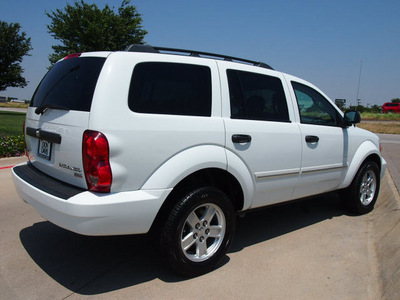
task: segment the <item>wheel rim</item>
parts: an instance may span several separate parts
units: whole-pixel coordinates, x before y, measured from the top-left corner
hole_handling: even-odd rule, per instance
[[[360,199],[361,203],[365,206],[369,205],[373,200],[375,195],[377,183],[375,173],[369,169],[363,177],[361,182],[360,191]]]
[[[199,262],[207,260],[217,252],[221,245],[225,235],[226,225],[225,216],[221,208],[214,204],[209,203],[203,204],[195,208],[188,216],[185,221],[181,234],[181,248],[186,257],[193,262]]]

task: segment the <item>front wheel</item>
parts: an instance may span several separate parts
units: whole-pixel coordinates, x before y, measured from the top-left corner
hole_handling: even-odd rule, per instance
[[[357,214],[365,214],[371,212],[373,209],[378,197],[380,185],[380,174],[378,165],[372,161],[367,161],[361,166],[349,188],[345,190],[344,195],[344,201],[349,210]]]
[[[235,229],[235,212],[232,204],[228,197],[221,191],[212,187],[204,187],[195,190],[180,199],[174,207],[161,231],[161,250],[164,258],[168,265],[180,273],[187,276],[196,276],[207,272],[213,269],[221,260],[225,255],[232,241]]]

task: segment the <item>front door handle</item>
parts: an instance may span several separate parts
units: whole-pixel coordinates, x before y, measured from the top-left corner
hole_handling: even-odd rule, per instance
[[[232,142],[235,143],[247,143],[251,142],[251,138],[252,139],[250,135],[239,134],[236,134],[232,135]]]
[[[318,136],[308,135],[305,137],[305,141],[308,143],[317,143],[319,141],[319,137]]]

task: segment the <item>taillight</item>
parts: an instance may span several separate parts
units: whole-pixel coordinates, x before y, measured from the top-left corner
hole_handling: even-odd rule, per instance
[[[64,60],[72,58],[77,58],[82,54],[80,53],[72,53],[74,54],[67,55],[64,59]]]
[[[89,190],[96,192],[110,192],[112,181],[112,175],[109,160],[109,145],[106,137],[102,133],[95,131],[88,130],[84,132],[83,139],[83,163],[86,181]]]

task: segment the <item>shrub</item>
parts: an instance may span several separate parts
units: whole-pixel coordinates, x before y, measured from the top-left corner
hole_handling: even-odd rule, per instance
[[[8,157],[23,156],[24,154],[24,137],[23,135],[20,135],[16,136],[0,136],[0,157]]]

